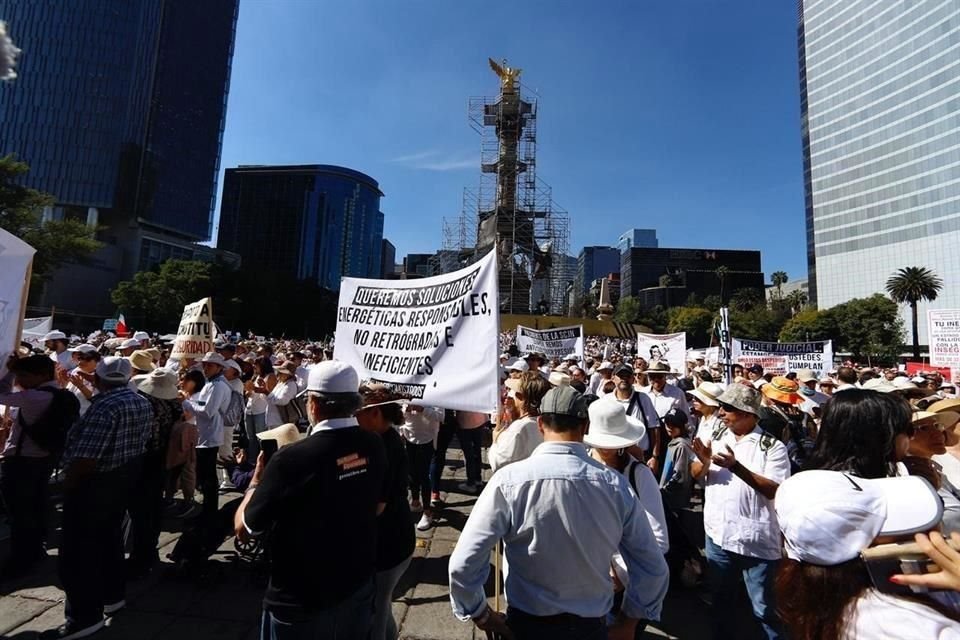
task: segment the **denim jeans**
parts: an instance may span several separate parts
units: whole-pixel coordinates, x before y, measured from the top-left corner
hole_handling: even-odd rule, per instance
[[[373,610],[374,592],[374,581],[371,577],[370,581],[350,596],[336,605],[323,610],[306,613],[291,614],[263,611],[261,622],[260,640],[367,640],[370,634]]]
[[[392,611],[393,591],[412,560],[411,556],[394,567],[386,570],[377,572],[375,579],[374,614],[370,640],[396,640],[398,636],[398,630]]]
[[[481,483],[481,446],[484,426],[472,429],[458,429],[457,436],[465,459],[466,473],[467,481],[473,483]]]
[[[774,582],[778,561],[755,558],[741,555],[722,549],[706,536],[706,554],[708,566],[708,579],[713,601],[712,607],[714,638],[720,640],[742,637],[736,630],[731,612],[735,610],[739,582],[742,577],[752,604],[754,616],[759,620],[768,639],[777,640],[786,637],[776,612],[774,600]]]

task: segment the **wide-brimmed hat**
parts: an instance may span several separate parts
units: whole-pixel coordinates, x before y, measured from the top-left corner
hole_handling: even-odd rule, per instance
[[[256,434],[259,440],[276,440],[278,444],[278,450],[288,445],[293,444],[301,440],[304,437],[293,423],[287,423],[266,431],[261,432]]]
[[[897,392],[908,397],[925,397],[929,392],[929,390],[920,388],[913,382],[910,379],[902,377],[897,377],[890,383],[895,387]]]
[[[569,386],[571,382],[571,376],[564,372],[556,370],[551,372],[548,378],[550,384],[555,387],[564,386]]]
[[[584,444],[599,449],[618,449],[630,447],[640,442],[645,434],[645,426],[639,421],[626,415],[625,407],[618,401],[606,397],[598,401],[591,403],[588,409],[590,421],[589,431],[584,437]]]
[[[939,413],[945,411],[960,412],[960,398],[950,398],[946,399],[940,400],[931,404],[927,407],[926,411],[933,413]]]
[[[768,398],[775,401],[787,404],[801,404],[804,400],[799,391],[799,385],[796,381],[780,376],[774,376],[770,382],[761,388],[761,393]]]
[[[143,376],[138,376],[137,385],[139,391],[156,398],[163,400],[172,400],[178,398],[178,390],[177,386],[178,380],[177,376],[174,372],[163,369],[154,369],[150,374]]]
[[[159,361],[162,354],[160,350],[154,346],[150,348],[143,350],[149,354],[153,361]]]
[[[828,386],[837,387],[837,382],[833,378],[829,377],[824,377],[819,380],[819,386]]]
[[[677,372],[673,371],[669,363],[662,360],[654,360],[649,363],[648,367],[644,373],[651,374],[657,374],[676,375]]]
[[[889,393],[899,391],[901,390],[891,382],[886,380],[887,379],[879,377],[877,378],[873,378],[863,383],[862,388],[866,390],[871,390],[883,393]]]
[[[911,422],[915,425],[928,420],[934,421],[945,429],[950,427],[960,421],[960,413],[949,411],[932,412],[928,411],[915,411],[912,416]]]
[[[718,407],[719,403],[718,398],[724,393],[724,387],[717,383],[711,382],[703,382],[695,389],[689,392],[702,403],[714,407]]]
[[[742,412],[758,415],[761,405],[760,392],[755,389],[752,385],[744,384],[731,384],[718,399],[718,403],[729,405]]]
[[[815,373],[810,369],[800,369],[796,371],[796,380],[801,383],[804,383],[817,381],[817,377]]]
[[[286,361],[281,363],[274,365],[274,372],[277,374],[284,374],[296,377],[297,369],[296,364],[291,361]]]
[[[233,359],[226,359],[225,362],[225,369],[233,369],[239,373],[243,372],[241,367],[237,361]]]
[[[225,367],[225,360],[221,354],[214,352],[207,352],[201,360],[201,363],[207,363]]]
[[[151,372],[156,368],[152,358],[145,350],[136,350],[128,358],[133,368],[147,373]]]
[[[787,557],[795,560],[821,566],[837,565],[854,559],[879,536],[901,536],[928,531],[938,526],[943,516],[943,504],[933,487],[920,476],[907,476],[866,479],[838,471],[812,470],[794,475],[782,483],[777,491],[775,506],[778,522],[784,537]]]

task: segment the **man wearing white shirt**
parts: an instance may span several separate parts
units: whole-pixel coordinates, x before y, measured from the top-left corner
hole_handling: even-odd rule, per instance
[[[214,519],[218,508],[217,454],[224,437],[223,414],[229,406],[231,390],[222,374],[226,363],[220,354],[211,351],[202,358],[201,363],[207,382],[199,393],[183,401],[184,410],[195,416],[199,434],[199,438],[196,450],[196,472],[197,484],[202,488],[203,502],[203,512],[207,518]]]
[[[608,361],[603,361],[592,375],[589,382],[588,389],[588,393],[599,396],[603,395],[607,392],[602,389],[605,382],[612,380],[613,372],[613,364]]]
[[[776,568],[782,557],[781,535],[774,508],[774,499],[778,486],[790,476],[790,463],[785,445],[775,437],[756,426],[761,404],[760,393],[751,386],[734,383],[718,399],[722,424],[711,432],[701,428],[692,444],[698,460],[691,462],[691,473],[695,479],[702,479],[705,487],[704,520],[715,638],[740,638],[733,626],[730,611],[734,610],[738,583],[742,577],[753,606],[754,615],[761,623],[768,639],[785,638],[776,610],[773,590]]]
[[[650,433],[650,444],[648,465],[658,478],[660,466],[665,450],[665,444],[667,439],[663,434],[662,417],[670,411],[675,409],[681,411],[687,416],[691,415],[685,392],[675,385],[667,385],[667,376],[674,374],[667,363],[663,361],[654,361],[649,366],[646,372],[650,385],[642,389],[641,393],[651,401],[646,406],[648,412],[644,419]]]
[[[73,353],[68,350],[68,340],[66,336],[62,331],[55,330],[48,333],[44,336],[44,344],[52,360],[58,364],[64,370],[69,371],[74,368],[76,364],[73,358]]]

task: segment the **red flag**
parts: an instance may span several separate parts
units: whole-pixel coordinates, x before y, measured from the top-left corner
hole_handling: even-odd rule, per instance
[[[127,335],[128,331],[123,314],[119,313],[118,319],[115,331],[118,336],[122,337]]]

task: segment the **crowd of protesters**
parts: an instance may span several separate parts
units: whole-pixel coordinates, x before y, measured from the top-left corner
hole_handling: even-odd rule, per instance
[[[660,359],[639,357],[631,341],[587,338],[584,353],[549,359],[541,352],[519,352],[509,331],[501,335],[501,406],[482,413],[423,406],[361,378],[351,366],[333,359],[332,345],[295,341],[219,341],[215,350],[195,359],[171,359],[168,345],[142,332],[124,340],[96,334],[80,345],[57,330],[45,336],[43,354],[25,344],[10,360],[0,384],[0,489],[11,529],[11,552],[0,579],[14,581],[45,561],[49,487],[59,486],[63,503],[58,568],[66,598],[65,623],[41,637],[66,639],[90,636],[125,608],[125,583],[156,570],[162,517],[182,518],[187,530],[168,559],[183,567],[202,560],[229,536],[262,546],[269,566],[260,638],[397,638],[391,607],[393,591],[412,561],[416,531],[435,527],[443,506],[440,480],[454,436],[463,452],[467,478],[456,490],[478,496],[449,562],[450,597],[455,617],[504,638],[634,638],[659,619],[667,590],[705,584],[714,638],[745,637],[734,614],[742,583],[761,632],[768,638],[960,638],[960,556],[951,544],[960,545],[960,401],[952,384],[933,371],[915,375],[846,363],[832,371],[765,372],[759,365],[724,367],[692,352],[682,372]],[[491,552],[503,555],[506,612],[491,609],[486,592]],[[702,497],[702,530],[692,530],[689,514]],[[493,475],[483,483],[483,447]],[[223,493],[243,493],[224,503]]]

